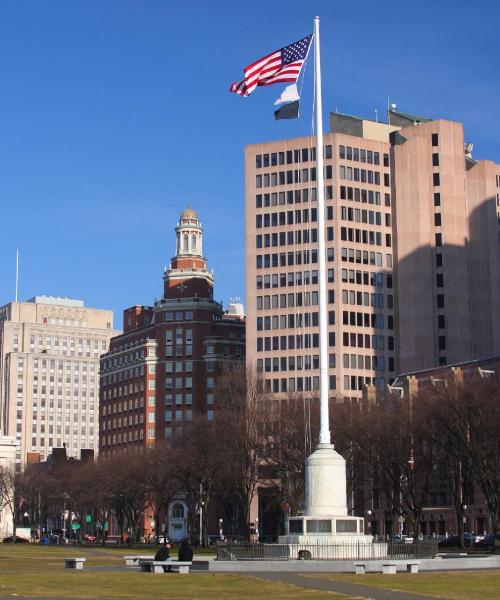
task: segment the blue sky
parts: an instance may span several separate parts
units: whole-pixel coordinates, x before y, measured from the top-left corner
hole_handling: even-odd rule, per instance
[[[273,121],[273,102],[284,86],[257,89],[248,100],[227,92],[230,82],[240,79],[244,65],[311,32],[314,14],[321,16],[324,109],[371,117],[384,114],[388,96],[404,111],[465,122],[466,139],[475,143],[474,157],[500,161],[500,54],[498,42],[500,2],[481,0],[475,3],[445,0],[332,2],[263,2],[147,0],[1,0],[0,5],[0,305],[14,299],[15,247],[21,246],[21,300],[42,293],[82,298],[87,305],[114,309],[116,325],[120,326],[123,307],[152,302],[162,291],[162,272],[174,251],[174,225],[187,202],[198,210],[205,229],[204,251],[216,276],[215,297],[226,304],[231,296],[244,297],[244,189],[243,150],[244,144],[310,134],[312,59],[306,67],[301,122]]]

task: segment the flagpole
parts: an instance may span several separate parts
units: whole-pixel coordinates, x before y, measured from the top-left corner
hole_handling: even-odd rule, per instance
[[[15,294],[15,302],[19,301],[18,300],[19,277],[19,248],[16,248],[16,273]]]
[[[321,82],[319,17],[314,18],[315,62],[315,83],[317,146],[316,150],[317,170],[317,201],[318,223],[318,260],[319,282],[319,335],[320,357],[320,427],[319,444],[331,444],[331,438],[329,426],[329,405],[328,344],[327,295],[326,277],[325,224],[324,177],[322,107]]]

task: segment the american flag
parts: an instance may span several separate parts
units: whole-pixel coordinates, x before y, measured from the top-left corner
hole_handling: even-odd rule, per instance
[[[263,86],[270,85],[275,83],[296,82],[298,78],[303,64],[307,56],[313,34],[310,35],[294,43],[272,53],[244,68],[244,80],[232,83],[229,90],[242,96],[249,96],[257,86]]]

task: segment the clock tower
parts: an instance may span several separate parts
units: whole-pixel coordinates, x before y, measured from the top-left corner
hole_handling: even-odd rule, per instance
[[[207,270],[207,262],[202,253],[203,230],[197,214],[189,205],[181,214],[176,229],[176,254],[171,260],[170,268],[164,270],[164,299],[185,298],[197,298],[213,299],[213,274]]]

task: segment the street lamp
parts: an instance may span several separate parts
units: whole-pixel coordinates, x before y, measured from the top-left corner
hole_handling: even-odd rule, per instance
[[[222,542],[224,540],[223,531],[223,519],[221,518],[219,518],[219,538]]]

